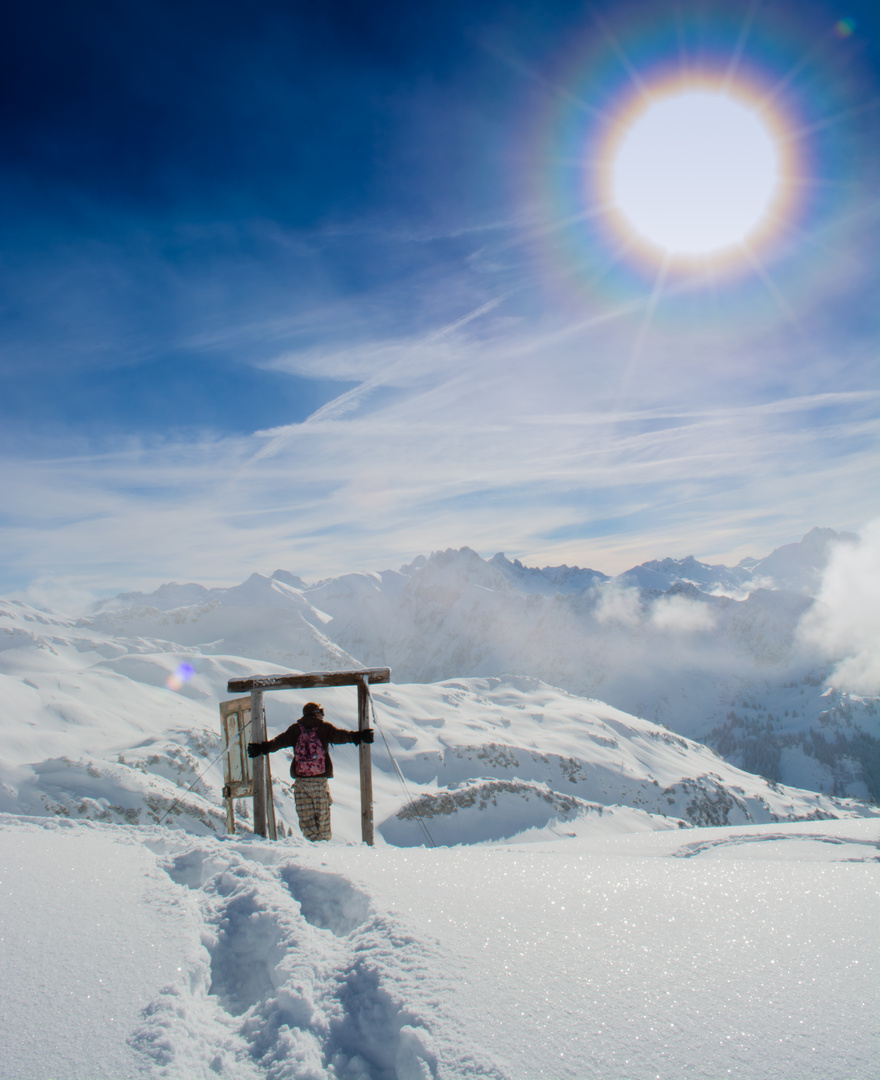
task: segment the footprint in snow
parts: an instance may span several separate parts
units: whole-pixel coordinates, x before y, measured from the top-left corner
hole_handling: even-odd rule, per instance
[[[281,868],[280,873],[292,896],[299,904],[303,918],[315,927],[328,930],[338,937],[345,937],[362,925],[370,916],[370,905],[368,897],[344,878],[338,875],[309,869],[290,864]]]

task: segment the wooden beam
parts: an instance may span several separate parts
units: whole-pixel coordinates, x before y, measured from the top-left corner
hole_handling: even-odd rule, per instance
[[[354,671],[324,672],[270,676],[257,676],[249,678],[229,679],[228,684],[228,692],[244,693],[256,691],[358,685],[364,680],[370,683],[390,683],[390,668],[380,668],[362,669]]]
[[[371,846],[374,842],[373,799],[372,793],[371,748],[370,744],[362,742],[359,747],[362,835],[363,842]],[[369,699],[366,678],[358,681],[358,727],[361,732],[369,727],[368,705]]]

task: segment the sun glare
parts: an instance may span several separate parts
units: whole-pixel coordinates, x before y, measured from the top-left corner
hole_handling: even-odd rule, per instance
[[[630,113],[618,127],[610,152],[609,199],[620,224],[641,242],[667,258],[700,258],[724,256],[740,245],[753,242],[769,222],[781,188],[781,156],[775,132],[753,107],[730,91],[682,89],[652,96],[649,103]]]

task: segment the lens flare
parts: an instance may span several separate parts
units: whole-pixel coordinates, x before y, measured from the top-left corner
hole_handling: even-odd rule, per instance
[[[165,684],[168,689],[175,692],[179,692],[188,681],[194,676],[195,672],[193,666],[187,662],[181,662],[173,673],[169,674]]]

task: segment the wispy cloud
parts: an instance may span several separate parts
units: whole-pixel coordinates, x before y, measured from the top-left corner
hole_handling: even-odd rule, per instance
[[[413,366],[411,362],[413,355],[428,350],[474,320],[495,309],[506,298],[502,296],[487,301],[465,315],[431,333],[408,349],[394,362],[383,365],[376,374],[367,379],[359,386],[341,395],[314,412],[304,423],[316,424],[326,420],[331,420],[354,410],[362,399],[375,389],[384,385],[394,385],[405,370],[411,379]]]
[[[590,392],[567,355],[548,363],[539,333],[533,357],[519,334],[513,362],[498,337],[467,336],[484,305],[444,335],[400,346],[399,371],[418,370],[388,386],[380,377],[369,397],[364,391],[311,415],[309,421],[254,435],[189,441],[128,439],[111,453],[6,462],[4,563],[9,587],[62,566],[84,587],[145,585],[172,578],[229,581],[282,566],[308,576],[395,566],[434,549],[467,544],[488,555],[500,550],[531,561],[579,564],[614,573],[655,556],[758,554],[797,538],[815,524],[852,527],[874,498],[875,456],[871,416],[877,397],[866,392],[830,393],[709,407],[682,394],[678,410],[668,404],[670,386],[645,385],[619,412],[611,411],[614,387],[598,373]],[[595,353],[582,375],[589,379],[613,350],[613,341],[594,338]],[[570,411],[576,397],[592,401],[590,410]]]

